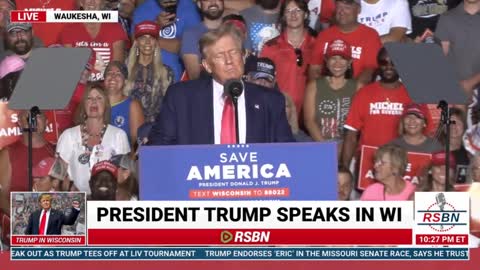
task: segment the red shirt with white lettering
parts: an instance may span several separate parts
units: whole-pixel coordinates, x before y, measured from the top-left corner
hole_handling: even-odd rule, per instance
[[[395,89],[387,89],[381,86],[380,82],[376,82],[367,85],[358,91],[354,97],[351,107],[346,119],[344,127],[350,130],[360,131],[360,139],[359,146],[365,145],[376,146],[380,146],[385,144],[398,137],[398,127],[405,105],[413,102],[403,84]]]
[[[343,33],[338,26],[333,26],[319,33],[315,42],[315,47],[312,59],[312,65],[323,65],[325,51],[328,46],[329,42],[337,39],[341,39],[348,43],[352,48],[354,76],[356,78],[367,68],[377,69],[377,60],[376,60],[378,52],[382,46],[381,40],[376,30],[364,25],[359,24],[356,30],[350,33]]]
[[[66,10],[76,10],[76,0],[16,0],[17,10],[42,11],[51,10],[65,11]],[[67,23],[35,23],[32,25],[33,29],[34,35],[40,38],[43,42],[46,47],[58,43],[59,34]]]
[[[113,44],[118,41],[126,41],[128,38],[120,23],[101,23],[99,31],[96,37],[91,37],[87,31],[83,23],[74,23],[66,26],[60,34],[60,42],[64,45],[70,45],[73,47],[85,47],[90,48],[94,51],[91,56],[90,63],[96,63],[94,69],[91,73],[89,80],[94,81],[103,80],[103,70],[112,59],[113,55]],[[100,62],[96,62],[96,60],[102,60],[103,64]]]

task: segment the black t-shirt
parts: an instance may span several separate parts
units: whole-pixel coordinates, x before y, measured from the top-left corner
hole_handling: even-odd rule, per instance
[[[434,32],[440,15],[453,8],[457,6],[463,0],[408,0],[410,8],[412,19],[412,32],[409,36],[412,38],[422,35],[427,28]]]

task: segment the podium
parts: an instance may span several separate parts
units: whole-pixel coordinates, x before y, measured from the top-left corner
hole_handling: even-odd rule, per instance
[[[182,201],[190,200],[337,200],[337,151],[336,143],[331,143],[279,143],[257,144],[217,145],[165,146],[142,146],[140,150],[140,200],[150,200]]]

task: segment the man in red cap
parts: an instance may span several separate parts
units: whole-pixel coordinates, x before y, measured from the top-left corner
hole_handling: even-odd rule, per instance
[[[117,178],[118,168],[114,164],[109,161],[105,160],[97,163],[92,167],[91,177],[89,182],[91,193],[89,200],[116,200],[117,184]]]
[[[379,35],[375,30],[358,22],[358,16],[361,10],[361,0],[336,0],[336,5],[335,18],[336,24],[321,32],[316,39],[314,52],[312,58],[311,65],[309,69],[309,78],[313,79],[321,76],[322,66],[324,53],[330,42],[336,39],[342,39],[352,46],[352,50],[354,77],[363,85],[369,83],[372,79],[374,71],[377,67],[376,58],[378,52],[382,45]]]
[[[47,192],[58,191],[61,189],[61,181],[63,181],[67,175],[67,164],[59,158],[47,157],[39,162],[32,170],[33,182],[33,191]]]

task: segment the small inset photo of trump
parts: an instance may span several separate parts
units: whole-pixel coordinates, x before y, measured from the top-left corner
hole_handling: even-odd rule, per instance
[[[86,226],[85,218],[86,200],[86,192],[12,192],[11,200],[11,224],[12,236],[17,235],[30,235],[47,236],[52,235],[75,236],[85,236]]]

